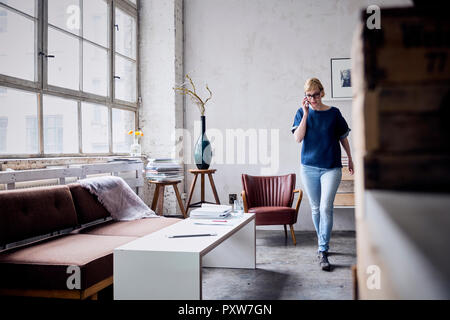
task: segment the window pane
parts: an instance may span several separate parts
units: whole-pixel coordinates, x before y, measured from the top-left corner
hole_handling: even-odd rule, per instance
[[[38,131],[37,108],[37,98],[36,94],[4,87],[0,87],[0,154],[34,154],[38,153]]]
[[[131,2],[136,5],[137,3],[137,1],[135,0],[128,0]]]
[[[136,59],[136,41],[137,43],[136,34],[136,20],[131,16],[127,14],[121,10],[116,8],[115,22],[116,26],[115,31],[115,50],[123,55],[127,56],[133,59]]]
[[[108,122],[109,124],[108,108],[105,106],[87,103],[82,103],[82,145],[83,153],[109,153],[109,129]]]
[[[78,106],[76,101],[59,98],[45,95],[43,100],[44,132],[44,153],[50,154],[54,153],[58,154],[63,153],[78,153]]]
[[[1,7],[0,8],[0,73],[6,75],[33,81],[35,80],[35,22],[32,20]]]
[[[84,52],[83,57],[83,83],[84,91],[104,96],[107,96],[108,92],[108,53],[106,49],[103,49],[87,42],[84,42],[83,48]]]
[[[80,5],[79,0],[48,0],[48,22],[53,25],[80,36],[81,22]]]
[[[48,84],[76,90],[79,90],[79,39],[49,27],[48,38],[48,47],[49,55],[54,55],[54,58],[48,58]]]
[[[136,63],[131,61],[116,54],[115,59],[115,75],[121,78],[119,79],[115,79],[115,98],[126,101],[136,102]]]
[[[127,134],[131,130],[135,130],[135,112],[124,110],[116,109],[112,109],[113,141],[113,153],[126,153],[130,152],[131,145],[133,142],[133,136]]]
[[[90,0],[83,2],[83,37],[91,41],[101,45],[108,48],[108,8],[107,3],[103,0]]]
[[[1,0],[0,2],[8,5],[9,6],[14,8],[25,13],[34,17],[36,16],[36,0]]]

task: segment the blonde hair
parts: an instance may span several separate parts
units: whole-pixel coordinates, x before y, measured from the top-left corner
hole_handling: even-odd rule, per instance
[[[325,94],[323,86],[319,79],[315,78],[310,78],[308,79],[307,79],[304,85],[304,90],[305,92],[310,91],[317,89],[324,93],[323,94],[322,96],[326,95]]]

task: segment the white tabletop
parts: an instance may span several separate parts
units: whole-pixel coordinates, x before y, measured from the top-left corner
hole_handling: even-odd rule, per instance
[[[232,217],[224,219],[230,221],[231,225],[215,225],[195,224],[206,222],[212,220],[196,219],[188,218],[158,231],[130,242],[114,250],[149,251],[172,252],[182,252],[197,253],[204,255],[215,247],[220,243],[228,238],[247,224],[252,220],[255,219],[254,214],[246,213],[239,217]],[[213,236],[174,238],[170,238],[167,236],[185,234],[202,234],[207,233],[218,234]]]

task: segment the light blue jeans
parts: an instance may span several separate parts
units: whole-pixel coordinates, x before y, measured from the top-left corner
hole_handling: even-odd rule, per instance
[[[303,185],[308,196],[312,212],[312,218],[317,234],[319,251],[328,251],[333,223],[333,206],[336,193],[342,178],[342,168],[332,168],[330,169],[307,166],[302,164],[300,170],[301,177]]]

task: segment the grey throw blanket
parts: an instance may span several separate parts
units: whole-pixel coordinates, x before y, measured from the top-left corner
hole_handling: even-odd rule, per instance
[[[150,217],[160,217],[144,203],[128,185],[122,178],[114,176],[102,176],[91,178],[83,179],[79,181],[80,185],[92,194],[96,195],[100,203],[110,212],[111,216],[114,220],[125,221],[133,220]]]

